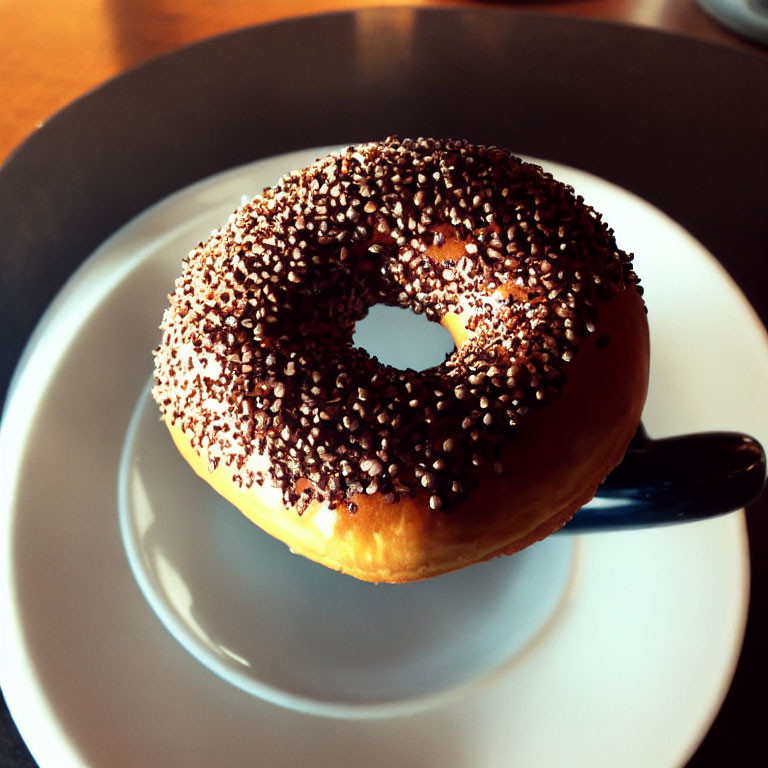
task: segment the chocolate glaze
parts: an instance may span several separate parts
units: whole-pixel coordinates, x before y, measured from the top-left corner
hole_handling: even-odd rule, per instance
[[[389,503],[426,489],[433,509],[449,510],[474,484],[478,468],[488,462],[503,473],[499,447],[532,408],[544,407],[558,397],[581,337],[595,330],[600,301],[637,282],[629,255],[618,249],[612,232],[572,189],[504,150],[451,140],[389,138],[383,142],[354,146],[293,172],[236,211],[222,228],[188,254],[163,319],[163,341],[155,352],[155,397],[166,419],[186,431],[196,449],[207,451],[212,469],[224,461],[243,488],[269,483],[281,489],[285,506],[303,511],[313,499],[356,511],[355,494],[382,494]],[[462,313],[473,336],[440,365],[420,372],[386,366],[351,342],[355,325],[376,302],[405,307],[439,322],[447,312]],[[253,456],[267,456],[268,469],[257,469]]]

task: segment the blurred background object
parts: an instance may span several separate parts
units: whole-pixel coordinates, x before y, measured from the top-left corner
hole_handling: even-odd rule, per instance
[[[768,0],[698,0],[700,6],[715,19],[745,38],[755,41],[763,45],[768,45]]]

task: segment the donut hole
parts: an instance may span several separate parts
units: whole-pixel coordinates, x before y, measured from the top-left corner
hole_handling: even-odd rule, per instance
[[[421,371],[442,364],[446,357],[455,351],[455,344],[449,332],[440,325],[407,309],[380,304],[376,304],[370,308],[367,315],[356,323],[353,339],[355,346],[364,349],[384,364],[403,370],[410,369]]]

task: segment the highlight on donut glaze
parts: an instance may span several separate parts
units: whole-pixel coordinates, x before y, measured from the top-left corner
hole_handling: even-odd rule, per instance
[[[475,486],[482,467],[505,473],[502,447],[528,415],[558,400],[581,341],[595,331],[599,304],[629,287],[640,291],[630,256],[618,248],[612,232],[583,199],[543,170],[497,147],[474,146],[459,140],[391,139],[350,147],[291,173],[233,213],[227,224],[187,255],[163,319],[163,341],[155,352],[155,398],[166,421],[184,433],[214,470],[223,463],[242,489],[265,485],[279,489],[285,509],[299,516],[315,501],[353,516],[362,497],[376,495],[393,505],[427,491],[429,507],[447,515]],[[377,302],[410,309],[440,323],[461,318],[464,340],[440,365],[419,372],[386,366],[352,342],[355,324]]]

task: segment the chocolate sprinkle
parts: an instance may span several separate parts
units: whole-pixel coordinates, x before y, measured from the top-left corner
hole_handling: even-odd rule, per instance
[[[389,138],[383,142],[353,146],[291,173],[233,213],[226,225],[188,254],[163,319],[163,341],[155,351],[155,398],[167,420],[190,436],[195,450],[208,452],[209,466],[228,465],[245,488],[269,483],[281,490],[285,506],[302,513],[313,499],[356,511],[355,495],[381,493],[389,504],[427,488],[431,509],[448,511],[472,488],[485,459],[499,472],[498,448],[530,410],[547,406],[558,397],[581,338],[596,329],[598,303],[637,281],[630,256],[618,249],[612,232],[572,189],[501,149],[452,140]],[[419,372],[386,366],[351,342],[356,322],[376,303],[408,308],[438,323],[448,312],[463,313],[473,337],[438,366]],[[262,454],[269,462],[268,473],[255,469]]]

